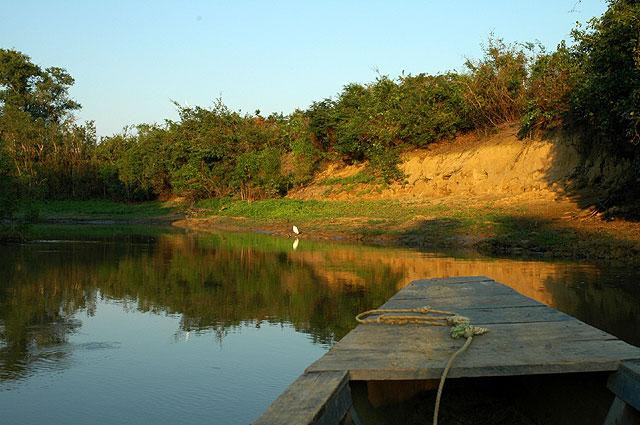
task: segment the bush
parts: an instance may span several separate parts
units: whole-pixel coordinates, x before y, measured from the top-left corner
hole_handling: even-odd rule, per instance
[[[526,103],[526,93],[525,86],[528,73],[529,56],[525,50],[530,50],[532,46],[507,45],[502,40],[491,37],[485,50],[485,57],[477,61],[467,60],[465,64],[468,72],[460,81],[464,87],[463,94],[470,116],[474,128],[495,127],[505,122],[515,121],[520,117]]]
[[[252,200],[273,197],[281,194],[286,191],[286,186],[287,182],[280,172],[280,164],[281,153],[277,149],[271,148],[267,148],[260,151],[254,152],[246,152],[241,154],[237,157],[235,167],[231,173],[230,184],[237,192],[242,200]]]
[[[449,73],[435,76],[423,74],[401,77],[399,87],[400,93],[399,106],[397,116],[399,128],[398,137],[406,144],[417,147],[423,147],[438,140],[454,138],[459,132],[472,129],[472,123],[469,119],[468,108],[464,101],[463,92],[462,77],[455,73]]]
[[[320,157],[320,151],[316,147],[313,141],[313,136],[310,131],[309,124],[309,119],[300,111],[295,111],[286,122],[284,134],[288,142],[288,149],[291,153],[291,163],[289,173],[291,176],[291,184],[295,186],[308,183],[311,179],[314,173]]]
[[[568,119],[571,108],[571,96],[576,85],[581,79],[581,70],[574,53],[562,41],[555,52],[548,54],[543,52],[535,60],[530,71],[530,76],[527,86],[527,104],[520,122],[520,136],[523,137],[535,131],[552,129],[561,127]]]

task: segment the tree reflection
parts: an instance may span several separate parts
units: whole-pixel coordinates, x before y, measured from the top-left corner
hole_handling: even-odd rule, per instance
[[[509,285],[524,294],[553,306],[636,344],[640,342],[640,292],[619,283],[637,280],[638,271],[603,270],[593,266],[545,262],[435,257],[404,250],[306,242],[293,251],[290,241],[258,235],[227,234],[211,235],[158,234],[147,237],[49,244],[36,244],[0,248],[0,269],[4,278],[0,281],[0,380],[12,380],[28,374],[35,367],[65,367],[70,352],[69,337],[82,324],[73,316],[80,310],[92,316],[101,300],[116,301],[123,309],[180,316],[180,325],[172,337],[178,342],[195,333],[211,333],[221,344],[229,333],[249,324],[259,326],[263,323],[286,325],[308,334],[315,343],[330,344],[339,339],[355,326],[354,316],[361,311],[378,306],[411,280],[441,276],[486,275]]]
[[[180,327],[175,336],[178,340],[189,332],[212,332],[221,342],[229,331],[244,324],[266,322],[292,325],[297,331],[309,333],[315,343],[330,344],[341,337],[353,327],[353,316],[359,311],[379,304],[394,293],[401,274],[382,269],[378,274],[380,278],[371,280],[366,289],[355,287],[349,282],[328,282],[313,262],[291,256],[289,243],[265,238],[256,239],[243,236],[203,236],[166,235],[141,243],[67,243],[45,248],[38,244],[12,248],[2,248],[1,265],[7,276],[0,285],[0,378],[14,379],[26,373],[31,364],[51,360],[51,356],[58,356],[58,363],[63,364],[69,350],[65,347],[69,334],[81,325],[73,316],[81,310],[92,315],[99,297],[118,301],[125,309],[134,308],[142,312],[181,315]]]

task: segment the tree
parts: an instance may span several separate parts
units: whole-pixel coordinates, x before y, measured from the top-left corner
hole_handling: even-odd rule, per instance
[[[637,148],[640,142],[640,0],[611,0],[608,10],[600,17],[592,19],[585,30],[576,29],[571,33],[576,42],[576,54],[583,70],[583,78],[572,95],[573,118],[593,136],[594,141],[605,144],[626,155],[638,155]]]
[[[58,67],[41,68],[32,62],[28,56],[15,50],[0,49],[0,140],[5,154],[10,158],[12,178],[21,186],[21,195],[54,197],[83,196],[99,190],[96,186],[96,174],[91,159],[96,143],[95,130],[92,122],[82,125],[76,125],[72,112],[81,106],[69,97],[69,89],[75,80],[63,69]]]
[[[11,160],[4,147],[1,139],[0,142],[0,221],[7,218],[12,219],[17,208],[17,194],[16,187],[12,173],[12,167]]]
[[[4,109],[12,108],[28,113],[34,119],[41,119],[48,123],[61,123],[71,112],[80,108],[80,104],[70,99],[68,91],[75,81],[64,69],[57,67],[51,67],[43,69],[31,62],[29,56],[15,50],[0,49],[0,114]]]

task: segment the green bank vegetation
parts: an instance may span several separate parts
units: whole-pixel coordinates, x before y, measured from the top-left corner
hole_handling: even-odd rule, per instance
[[[395,200],[356,200],[344,201],[300,200],[284,198],[259,200],[250,203],[233,198],[217,198],[195,202],[195,211],[202,220],[205,230],[259,231],[284,236],[292,236],[290,230],[293,223],[299,227],[304,239],[334,239],[346,241],[363,241],[368,243],[399,245],[435,252],[458,255],[462,252],[512,257],[577,259],[623,265],[640,265],[640,245],[634,231],[624,227],[612,228],[600,220],[569,220],[532,214],[524,207],[499,207],[490,203],[480,206],[469,205],[462,202],[441,204],[412,203]],[[199,229],[200,220],[190,223]]]
[[[535,132],[565,131],[575,135],[585,155],[595,151],[640,163],[640,54],[638,39],[640,28],[640,3],[632,0],[611,0],[605,14],[572,31],[572,40],[549,52],[534,44],[506,44],[497,38],[490,38],[480,59],[466,61],[463,70],[434,75],[402,75],[396,78],[380,75],[373,83],[348,83],[337,96],[316,101],[305,110],[296,110],[288,115],[233,112],[219,99],[209,108],[176,106],[180,118],[159,124],[140,124],[98,141],[93,123],[77,124],[73,114],[81,106],[68,96],[74,79],[61,67],[42,68],[16,50],[0,49],[0,214],[5,223],[14,221],[24,200],[46,200],[101,199],[117,201],[139,201],[174,195],[191,200],[226,197],[249,200],[281,197],[293,187],[308,183],[321,162],[328,160],[367,163],[367,172],[358,178],[392,181],[403,177],[398,167],[400,151],[419,147],[469,131],[488,131],[506,122],[519,122],[522,138]],[[608,195],[609,203],[635,201],[637,172]],[[21,211],[34,212],[35,205]]]
[[[391,220],[395,223],[404,223],[419,214],[429,214],[437,212],[443,212],[446,208],[442,206],[428,206],[407,204],[399,201],[367,201],[363,200],[351,201],[335,201],[280,199],[267,199],[249,203],[229,198],[218,198],[216,199],[208,199],[196,202],[196,207],[203,209],[205,214],[253,218],[261,221],[270,220],[289,220],[295,222],[307,222],[311,220],[330,220],[356,218],[380,218]]]
[[[34,202],[31,204],[38,214],[38,218],[47,220],[84,219],[94,219],[125,220],[136,219],[141,220],[147,218],[171,217],[180,211],[181,205],[172,202],[152,201],[137,203],[125,203],[102,199],[92,200],[79,200],[71,199],[69,200],[50,200]]]

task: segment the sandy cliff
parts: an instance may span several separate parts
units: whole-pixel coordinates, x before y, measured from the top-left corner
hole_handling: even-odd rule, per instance
[[[379,185],[373,190],[366,184],[348,184],[336,182],[337,178],[348,178],[365,169],[364,165],[345,166],[341,164],[328,164],[316,177],[311,185],[291,192],[289,197],[300,199],[347,199],[356,196],[366,199],[396,199],[435,200],[447,198],[458,198],[462,200],[494,201],[502,203],[567,199],[567,188],[571,186],[572,179],[581,163],[578,153],[567,140],[517,139],[516,127],[505,127],[495,134],[488,136],[465,135],[454,140],[437,143],[428,148],[404,153],[400,167],[406,177],[405,181],[385,186]],[[333,180],[334,184],[326,184],[329,178]]]

